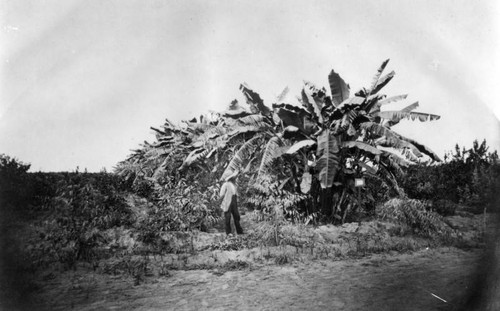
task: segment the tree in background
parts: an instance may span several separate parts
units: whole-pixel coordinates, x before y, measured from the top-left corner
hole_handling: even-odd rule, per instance
[[[446,153],[443,164],[430,166],[423,164],[407,168],[406,178],[400,179],[400,183],[409,197],[432,202],[435,210],[444,215],[452,215],[459,206],[457,204],[472,212],[483,212],[485,207],[488,211],[496,211],[499,201],[498,190],[500,186],[500,168],[497,151],[490,152],[485,139],[480,144],[476,139],[470,149],[460,148],[457,144],[453,153]]]
[[[19,208],[26,204],[30,203],[30,191],[28,175],[27,171],[29,170],[31,164],[26,164],[16,159],[0,153],[0,204],[4,209],[8,207],[13,208]]]

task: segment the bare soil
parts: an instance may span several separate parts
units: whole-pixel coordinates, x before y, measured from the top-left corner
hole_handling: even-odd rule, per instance
[[[312,238],[324,248],[325,244],[332,246],[338,253],[324,256],[317,246],[311,250],[277,246],[273,247],[233,250],[198,250],[208,243],[224,243],[225,236],[220,233],[200,234],[191,240],[192,253],[172,254],[165,256],[149,256],[150,264],[157,269],[139,278],[124,274],[105,273],[88,265],[81,265],[71,271],[44,274],[38,288],[32,295],[31,303],[25,309],[32,310],[160,310],[476,310],[471,303],[483,310],[500,310],[499,266],[500,244],[494,222],[481,217],[467,217],[453,216],[445,220],[459,235],[473,241],[488,225],[490,247],[478,245],[469,248],[441,247],[434,248],[412,237],[392,237],[388,235],[386,224],[375,222],[348,224],[340,227],[324,226],[315,229]],[[378,243],[388,241],[389,246],[410,242],[415,243],[414,251],[401,251],[388,249],[377,254],[366,254],[359,250],[374,250],[370,243]],[[361,233],[368,238],[365,246],[349,243]],[[246,228],[252,227],[248,217],[244,217]],[[350,241],[342,244],[342,239]]]
[[[346,224],[342,226],[323,226],[298,232],[294,226],[288,234],[305,234],[306,240],[314,243],[299,247],[288,245],[283,246],[228,249],[206,247],[216,245],[225,246],[232,245],[236,242],[221,232],[172,235],[168,237],[177,249],[187,249],[179,253],[156,255],[133,255],[126,263],[120,255],[101,260],[95,265],[82,263],[72,270],[48,269],[34,275],[24,275],[31,280],[28,285],[20,282],[18,293],[30,293],[12,300],[26,303],[22,306],[0,300],[0,310],[264,310],[500,310],[500,242],[493,217],[476,216],[472,217],[453,216],[446,219],[446,224],[467,242],[459,248],[438,246],[418,237],[398,234],[392,225],[378,221]],[[131,265],[136,260],[146,260],[150,269],[139,275],[106,269],[104,267],[119,267],[112,260]],[[118,231],[117,244],[134,247],[136,241],[125,231]],[[243,225],[249,234],[258,228],[248,215],[243,217]],[[476,242],[485,232],[489,232],[482,241]],[[484,241],[491,241],[488,248]]]
[[[286,265],[255,265],[235,271],[201,270],[175,271],[164,277],[150,277],[137,286],[131,277],[105,275],[82,269],[65,273],[46,283],[37,303],[38,307],[50,310],[224,310],[228,309],[243,310],[457,310],[467,302],[468,295],[475,286],[477,267],[481,260],[483,252],[477,249],[467,251],[454,248],[423,249],[413,253],[374,255],[359,259],[350,259],[338,261],[318,260],[311,262],[296,262]]]

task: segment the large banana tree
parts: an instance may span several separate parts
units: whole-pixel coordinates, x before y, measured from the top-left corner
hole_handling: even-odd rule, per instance
[[[333,69],[328,76],[330,92],[306,81],[296,104],[285,101],[287,88],[269,108],[258,94],[243,83],[240,87],[246,101],[246,107],[233,100],[226,111],[186,122],[183,127],[174,127],[168,121],[161,131],[153,128],[157,135],[157,142],[146,145],[121,166],[125,171],[131,167],[152,178],[168,168],[167,174],[189,171],[210,173],[215,178],[223,180],[236,171],[242,172],[253,187],[265,191],[266,186],[295,193],[301,198],[308,197],[313,209],[319,210],[331,219],[343,220],[350,208],[356,205],[354,182],[356,178],[368,177],[382,182],[399,192],[395,176],[402,173],[401,167],[424,160],[441,161],[433,151],[412,139],[403,136],[393,131],[392,127],[404,119],[426,121],[437,120],[440,116],[413,111],[419,104],[414,103],[400,110],[382,110],[385,105],[406,99],[406,95],[387,97],[378,93],[394,76],[394,72],[383,75],[388,59],[378,69],[369,88],[364,88],[351,96],[349,86]],[[181,159],[181,163],[172,166],[172,154]],[[278,192],[267,192],[273,196]]]
[[[436,154],[428,148],[412,139],[402,136],[390,128],[403,119],[426,121],[438,120],[440,116],[413,111],[419,104],[414,103],[401,110],[382,111],[381,106],[405,99],[406,95],[387,97],[378,93],[394,76],[394,71],[382,76],[383,72],[388,63],[388,59],[380,66],[369,88],[364,88],[350,97],[350,87],[333,69],[328,77],[330,88],[330,96],[324,88],[319,88],[305,81],[299,100],[301,106],[279,103],[272,106],[284,125],[284,137],[290,141],[291,147],[285,151],[283,156],[293,158],[299,176],[297,189],[305,193],[311,193],[322,210],[323,214],[343,220],[348,210],[356,199],[354,188],[355,179],[369,176],[377,179],[389,185],[399,193],[395,176],[401,173],[401,167],[425,159],[433,161],[440,161]]]

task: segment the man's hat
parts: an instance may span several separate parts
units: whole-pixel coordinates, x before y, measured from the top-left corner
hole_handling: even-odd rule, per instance
[[[234,180],[237,176],[239,174],[239,170],[235,170],[232,174],[225,178],[225,182],[226,181]]]

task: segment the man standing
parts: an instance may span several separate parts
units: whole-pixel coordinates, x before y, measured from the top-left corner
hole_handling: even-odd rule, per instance
[[[231,175],[225,179],[225,181],[220,190],[220,196],[222,200],[221,208],[224,213],[225,225],[226,234],[231,234],[231,215],[233,216],[234,220],[235,227],[238,234],[243,234],[243,230],[240,224],[240,217],[237,205],[237,189],[235,183],[236,178],[238,174],[238,170]]]

